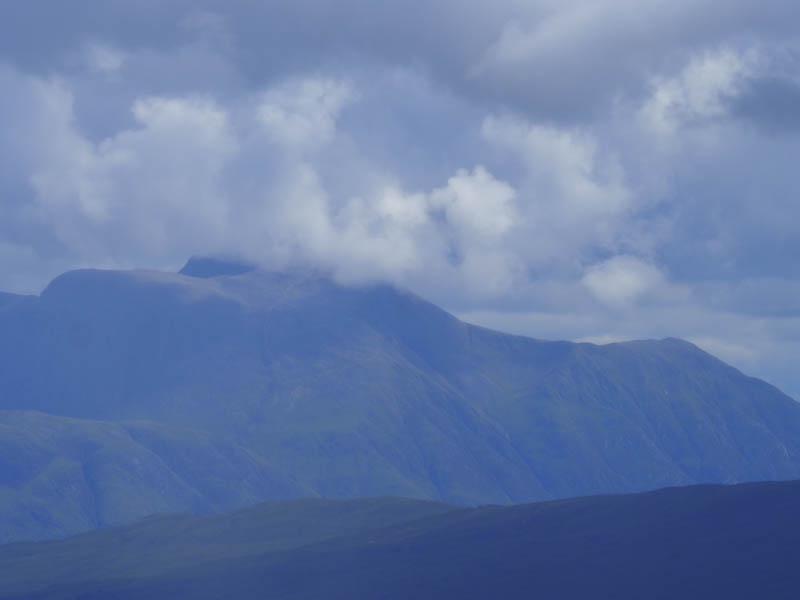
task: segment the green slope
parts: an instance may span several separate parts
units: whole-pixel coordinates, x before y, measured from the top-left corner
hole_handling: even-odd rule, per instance
[[[107,580],[135,577],[148,577],[221,560],[238,560],[269,553],[281,553],[326,540],[368,532],[401,523],[442,515],[456,508],[445,504],[407,499],[376,498],[356,500],[338,500],[304,499],[289,501],[273,501],[228,513],[201,517],[186,515],[156,515],[133,525],[95,531],[68,539],[36,543],[19,543],[0,546],[0,595],[5,596],[21,590],[41,589],[73,582]]]
[[[0,411],[0,543],[13,540],[62,536],[106,525],[129,522],[155,512],[208,512],[226,510],[270,497],[281,498],[308,495],[312,492],[276,469],[261,457],[242,448],[196,431],[144,422],[112,423],[64,418],[34,412]]]
[[[800,481],[722,486],[693,486],[632,495],[590,497],[528,505],[458,509],[422,504],[409,505],[387,500],[301,502],[255,508],[226,517],[182,520],[174,516],[148,521],[133,527],[90,534],[62,542],[16,545],[0,550],[0,581],[8,577],[3,593],[5,598],[69,599],[253,598],[290,599],[399,598],[645,598],[795,598],[800,580],[800,517],[795,509],[800,498]],[[174,559],[193,564],[152,574],[143,572],[163,558],[167,565]],[[319,528],[316,540],[303,529],[292,539],[290,524],[301,521]],[[253,523],[250,545],[241,543],[245,525],[236,518]],[[45,582],[33,574],[36,568],[44,569]]]

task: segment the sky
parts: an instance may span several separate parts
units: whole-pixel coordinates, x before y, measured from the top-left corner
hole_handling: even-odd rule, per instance
[[[256,0],[3,1],[0,13],[0,291],[38,294],[53,276],[79,267],[178,269],[190,255],[234,255],[276,269],[308,264],[330,270],[341,283],[388,281],[416,292],[472,323],[539,338],[601,342],[674,336],[688,339],[751,375],[762,377],[800,400],[800,172],[800,3],[786,1],[520,0],[470,1]]]

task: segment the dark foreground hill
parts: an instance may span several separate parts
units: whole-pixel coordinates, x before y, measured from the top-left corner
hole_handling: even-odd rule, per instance
[[[796,598],[800,577],[800,513],[800,481],[719,486],[692,486],[631,495],[590,497],[519,506],[460,509],[439,504],[387,499],[344,501],[318,500],[269,503],[231,514],[208,517],[168,516],[150,518],[133,526],[96,532],[61,541],[0,547],[0,597],[23,600],[220,598],[292,600],[353,598],[422,599],[637,598],[729,598]]]
[[[0,410],[27,411],[26,424],[0,427],[0,506],[14,506],[14,523],[0,513],[0,531],[12,532],[3,539],[21,539],[75,532],[87,527],[121,523],[159,509],[230,508],[238,492],[213,500],[215,492],[240,489],[245,462],[260,473],[242,495],[250,501],[297,494],[327,497],[406,496],[461,504],[508,503],[592,494],[637,491],[678,484],[800,478],[800,405],[770,385],[746,376],[687,342],[673,339],[604,345],[550,342],[503,334],[466,324],[420,298],[385,285],[345,287],[314,271],[267,272],[219,262],[194,260],[180,273],[81,270],[58,276],[40,296],[3,296],[0,302]],[[32,411],[67,418],[58,424],[61,439],[79,440],[89,429],[125,430],[127,436],[91,434],[96,442],[82,444],[42,441]],[[119,471],[125,443],[149,451],[138,476],[147,491],[144,498],[124,491],[137,487]],[[209,488],[196,469],[215,448],[247,453],[248,459],[221,461]],[[85,491],[79,513],[94,516],[85,521],[53,504],[60,496],[74,497],[73,485]],[[188,430],[207,441],[187,444]],[[79,479],[88,464],[85,489]]]

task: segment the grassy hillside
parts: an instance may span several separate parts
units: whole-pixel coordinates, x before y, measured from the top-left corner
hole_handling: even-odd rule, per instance
[[[796,566],[800,556],[799,482],[718,486],[693,486],[632,495],[590,497],[520,506],[453,509],[439,505],[383,500],[297,502],[257,507],[231,515],[199,519],[166,516],[126,528],[90,534],[64,541],[10,546],[0,550],[0,580],[6,582],[2,597],[31,599],[236,598],[310,599],[315,598],[554,598],[794,598],[800,579]],[[155,574],[151,566],[164,559],[166,567]],[[47,579],[39,580],[34,572],[41,567]],[[172,561],[186,563],[172,570]],[[310,525],[320,534],[308,535]]]
[[[254,453],[197,431],[144,422],[112,423],[57,417],[34,412],[0,411],[0,543],[21,539],[56,537],[107,525],[129,522],[155,512],[191,512],[202,513],[225,510],[256,502],[266,497],[282,498],[309,495],[313,493]]]
[[[222,560],[237,560],[269,553],[281,553],[335,538],[366,533],[396,524],[442,515],[456,508],[445,504],[396,498],[377,498],[356,500],[301,499],[290,501],[273,501],[227,513],[203,517],[175,514],[156,515],[132,525],[95,531],[67,539],[36,543],[20,543],[0,546],[0,594],[83,581],[112,581],[119,578],[148,577]]]

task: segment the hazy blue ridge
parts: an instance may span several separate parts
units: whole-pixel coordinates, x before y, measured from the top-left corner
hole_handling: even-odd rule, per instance
[[[159,488],[159,499],[130,504],[101,484],[92,497],[107,497],[104,518],[88,519],[97,512],[86,494],[74,496],[80,508],[66,512],[51,503],[70,492],[75,478],[62,476],[73,455],[59,445],[48,450],[54,473],[26,460],[20,448],[36,447],[20,424],[2,428],[0,465],[1,496],[24,513],[53,515],[46,528],[20,518],[0,526],[13,539],[29,539],[55,532],[72,533],[100,524],[116,524],[159,510],[205,510],[232,505],[241,487],[242,503],[297,494],[337,498],[389,495],[437,500],[457,504],[514,503],[591,494],[641,491],[675,484],[800,479],[800,405],[770,385],[746,376],[685,341],[673,339],[604,345],[551,342],[504,334],[466,324],[417,296],[386,285],[341,286],[316,270],[265,271],[235,264],[195,261],[184,270],[199,276],[149,271],[76,270],[57,277],[39,297],[20,297],[0,310],[0,409],[32,411],[124,427],[129,442],[160,458],[146,463],[173,483]],[[202,447],[211,452],[211,442],[187,442],[175,431],[192,430],[266,464],[270,485],[243,486],[241,467],[220,467],[212,477],[204,477]],[[63,422],[76,441],[85,435],[79,422]],[[31,495],[28,481],[42,481],[47,493]],[[102,472],[129,473],[128,466]],[[151,423],[134,431],[136,421]]]
[[[20,295],[0,292],[0,310],[11,306],[23,300],[26,297]]]
[[[270,599],[363,598],[481,599],[486,598],[699,598],[795,598],[800,580],[800,517],[796,508],[800,499],[800,482],[772,482],[731,486],[709,485],[673,488],[639,494],[587,497],[525,505],[466,508],[389,499],[295,501],[265,504],[230,514],[207,517],[157,516],[132,526],[94,532],[66,540],[0,546],[0,596],[19,600],[209,598]]]

